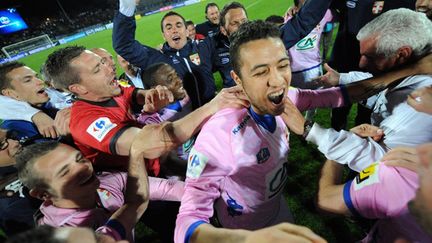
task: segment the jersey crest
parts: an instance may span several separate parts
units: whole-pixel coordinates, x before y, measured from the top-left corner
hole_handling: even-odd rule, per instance
[[[94,137],[97,141],[101,142],[108,133],[110,131],[118,125],[116,124],[111,122],[109,118],[105,117],[101,117],[94,121],[87,129],[87,133]]]

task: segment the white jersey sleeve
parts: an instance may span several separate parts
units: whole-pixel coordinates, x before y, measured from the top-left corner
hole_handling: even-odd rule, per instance
[[[324,154],[327,159],[334,160],[342,164],[347,164],[352,169],[359,172],[366,168],[374,162],[380,159],[387,151],[379,144],[371,139],[362,138],[350,132],[342,130],[338,132],[333,129],[328,129],[320,127],[319,125],[315,123],[306,138],[306,140],[315,144],[318,145],[318,150]]]
[[[23,120],[27,121],[32,122],[32,117],[41,110],[39,110],[31,106],[26,102],[20,101],[1,95],[0,96],[0,119],[5,120]]]

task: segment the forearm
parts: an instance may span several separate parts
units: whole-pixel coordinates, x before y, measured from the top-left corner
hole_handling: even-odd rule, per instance
[[[396,85],[401,79],[418,73],[418,70],[412,65],[408,65],[404,67],[378,76],[377,76],[357,82],[345,85],[349,97],[350,97],[352,103],[358,102],[376,94],[392,85]]]
[[[349,212],[344,202],[343,195],[343,190],[344,186],[341,181],[343,173],[343,166],[331,160],[327,160],[322,168],[319,182],[318,201],[318,206],[323,210],[334,213],[341,214],[346,214]]]
[[[209,224],[201,224],[194,232],[190,240],[191,243],[218,243],[222,242],[229,243],[233,243],[244,242],[245,238],[249,231],[245,230],[237,229],[232,229],[216,228]]]

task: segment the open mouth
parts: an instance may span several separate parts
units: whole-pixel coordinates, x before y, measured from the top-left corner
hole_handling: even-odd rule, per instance
[[[181,38],[178,36],[174,36],[172,39],[175,43],[179,43]]]
[[[108,84],[111,86],[117,87],[118,85],[118,83],[116,79],[115,78]]]
[[[37,94],[41,94],[45,95],[46,94],[45,89],[41,89],[37,91]]]
[[[268,95],[268,98],[273,104],[278,105],[281,103],[284,97],[284,89],[281,89],[280,91],[272,93]]]

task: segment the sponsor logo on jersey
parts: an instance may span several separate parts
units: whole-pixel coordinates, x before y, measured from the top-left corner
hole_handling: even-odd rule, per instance
[[[235,127],[232,131],[235,136],[240,130],[244,128],[246,124],[250,119],[251,117],[248,115],[247,115],[238,126]]]
[[[262,148],[256,155],[257,160],[258,164],[261,164],[267,161],[270,157],[270,153],[268,148]]]
[[[313,48],[317,46],[318,42],[318,39],[316,34],[305,37],[296,44],[296,50],[301,51],[308,50]]]
[[[356,1],[347,1],[346,4],[347,7],[350,8],[355,8],[356,6]]]
[[[198,54],[199,53],[196,53],[189,56],[189,57],[192,63],[193,63],[198,66],[200,65],[200,58]]]
[[[195,179],[199,178],[203,171],[208,161],[208,159],[206,156],[192,148],[189,154],[188,159],[187,171],[186,175],[190,178]]]
[[[242,214],[243,209],[244,207],[242,205],[238,204],[236,200],[232,198],[228,193],[228,199],[226,200],[227,206],[228,215],[232,217],[237,216],[243,215]]]
[[[118,125],[116,124],[111,122],[109,118],[105,117],[101,117],[96,120],[88,127],[86,131],[97,140],[101,142],[108,133],[110,131]]]
[[[376,15],[376,14],[380,14],[383,10],[384,5],[384,1],[375,1],[372,8],[372,13]]]
[[[280,163],[278,167],[277,167],[266,175],[266,185],[267,183],[266,198],[270,199],[279,194],[282,190],[288,178],[288,164],[286,161],[284,164]]]
[[[180,62],[176,57],[172,56],[173,65],[174,64],[179,64]]]
[[[4,25],[6,25],[10,23],[11,22],[9,18],[5,16],[1,16],[3,17],[0,17],[0,23]]]
[[[186,141],[182,146],[182,148],[183,152],[187,154],[188,152],[189,154],[195,142],[196,138],[197,137],[192,137],[192,138]]]
[[[230,58],[228,57],[223,58],[221,60],[221,64],[224,65],[228,64],[230,62]]]
[[[354,190],[359,190],[367,186],[369,186],[380,182],[379,177],[379,163],[375,163],[363,170],[356,176],[354,185]]]
[[[98,188],[97,191],[100,198],[105,201],[109,199],[111,196],[112,195],[111,192],[108,191],[104,189],[100,188]]]
[[[121,79],[123,80],[119,80],[117,81],[119,85],[126,88],[131,86],[127,80]]]
[[[223,57],[228,56],[228,58],[230,54],[228,53],[230,52],[221,52],[223,53],[218,53],[218,54],[219,57]]]

